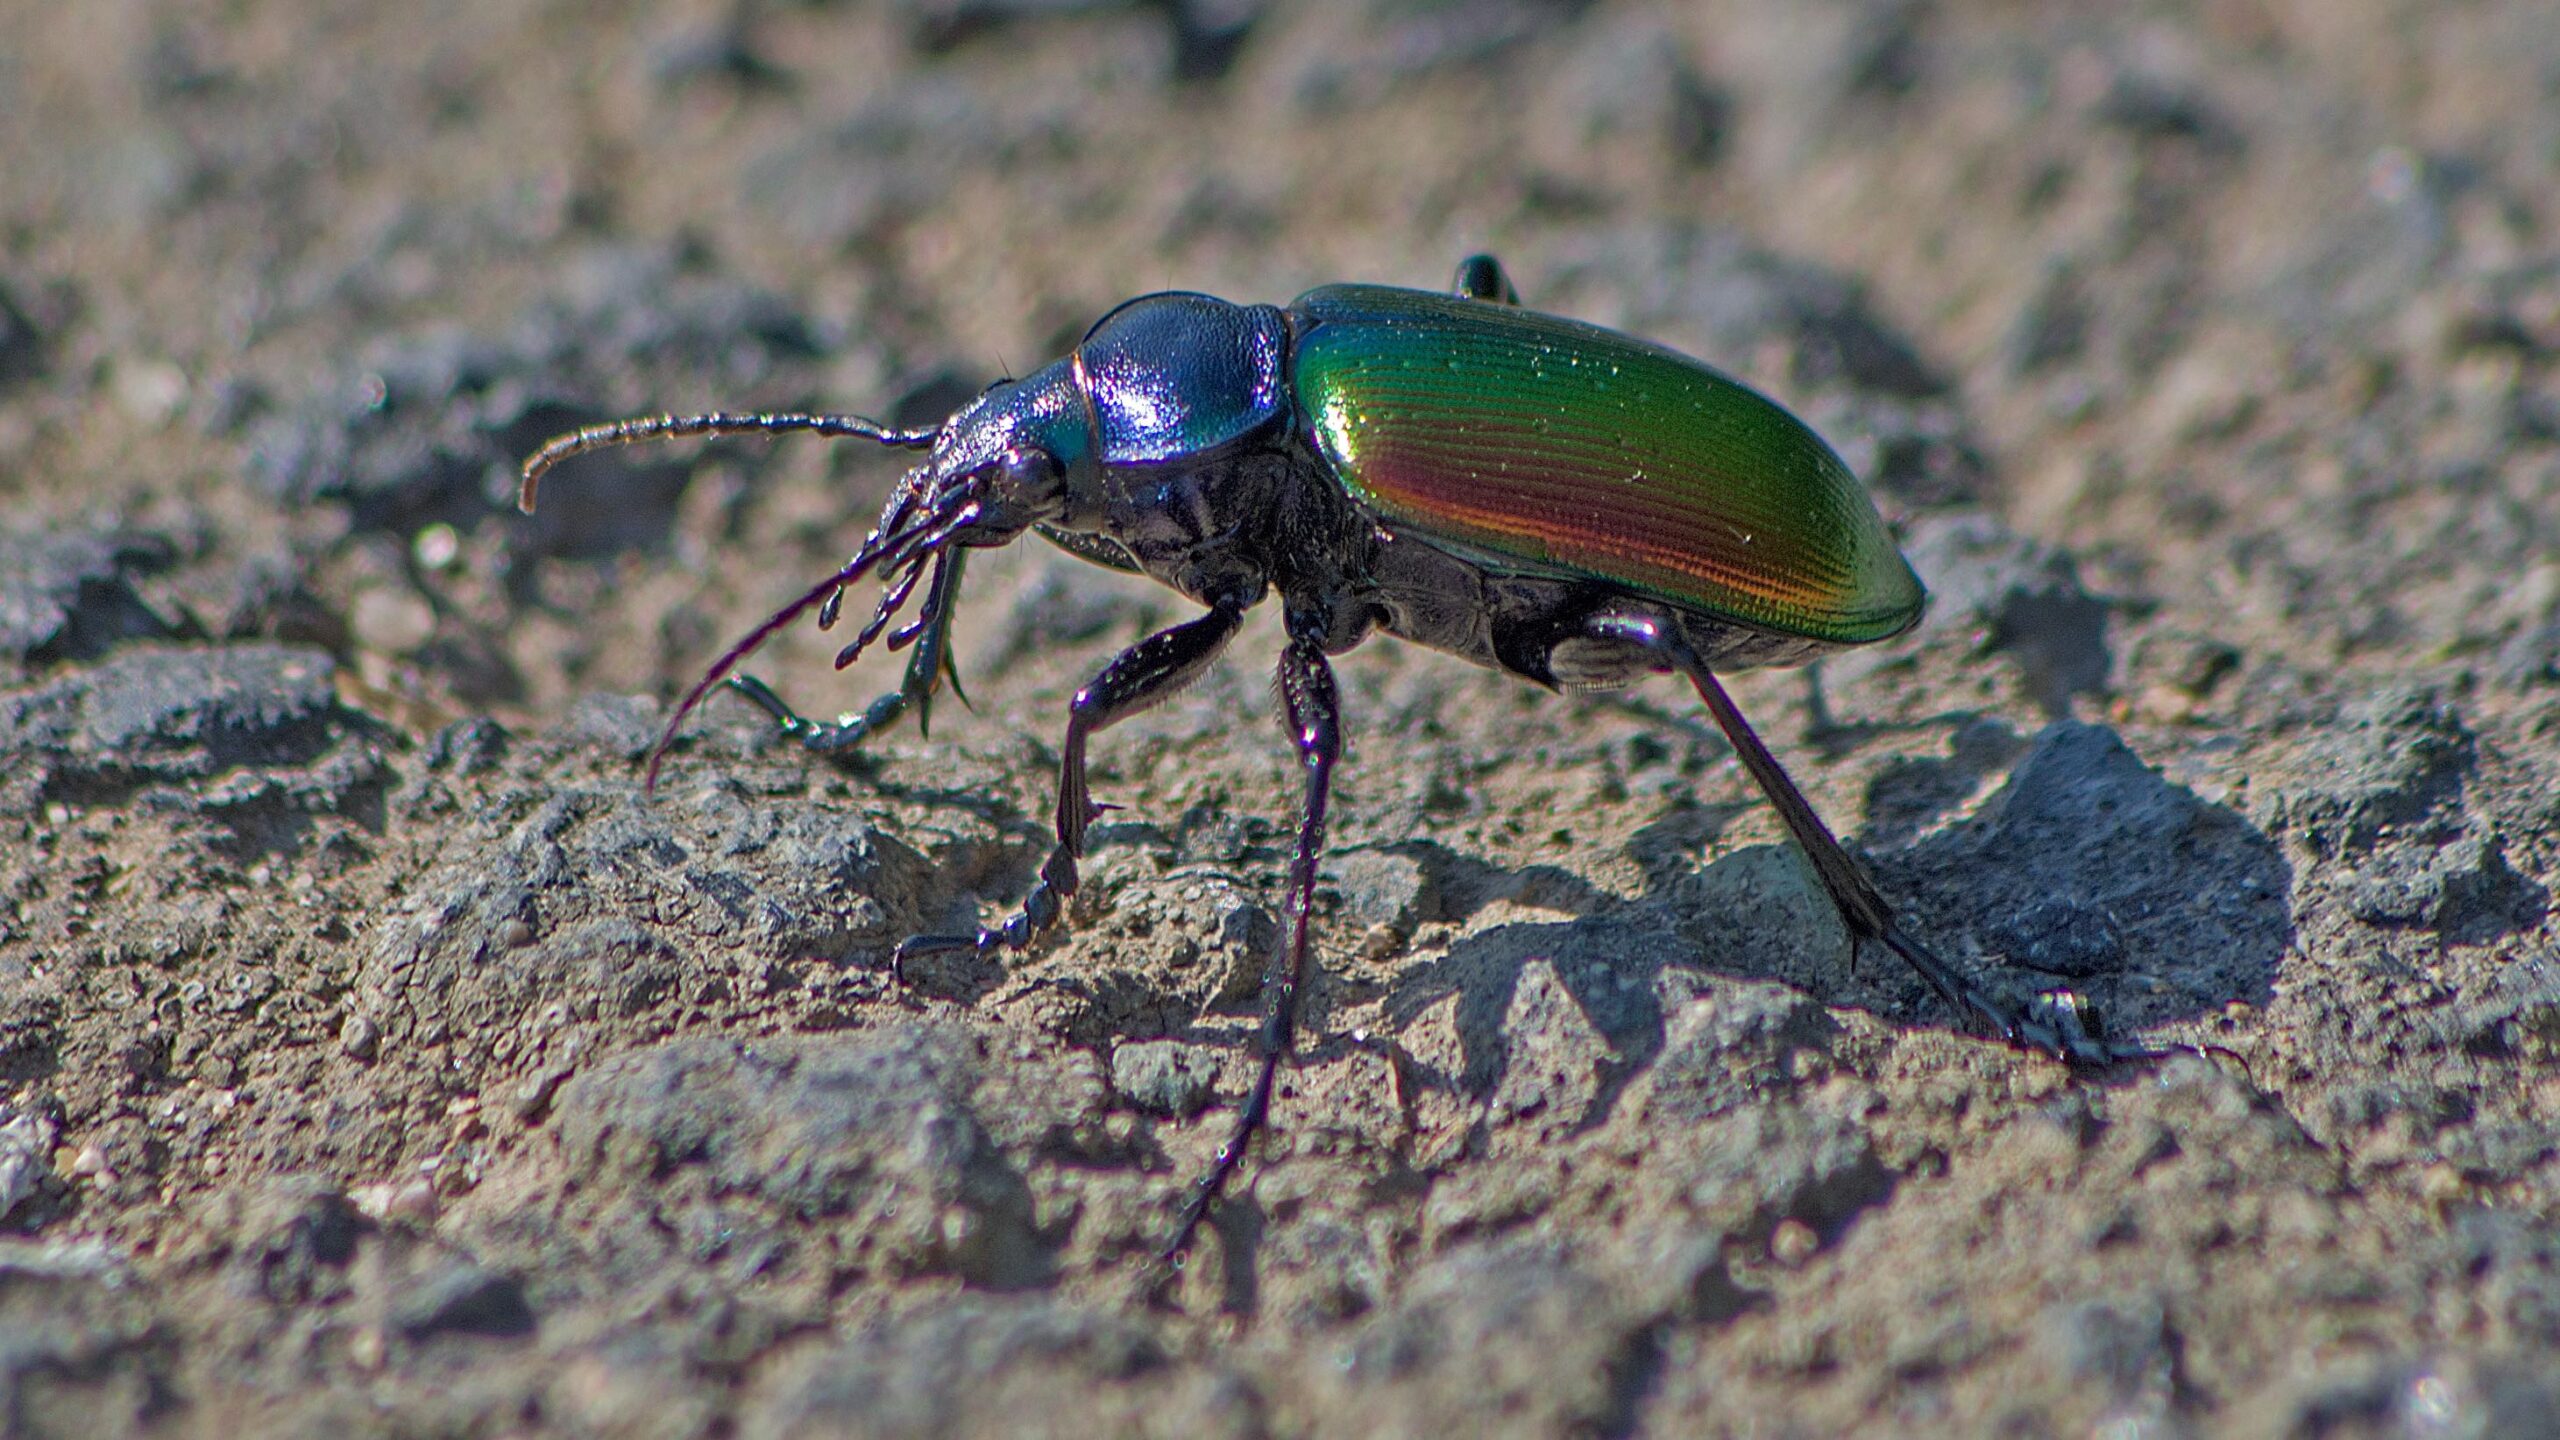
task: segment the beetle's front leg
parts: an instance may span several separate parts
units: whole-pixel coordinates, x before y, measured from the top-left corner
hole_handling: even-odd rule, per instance
[[[920,729],[929,733],[930,706],[937,687],[947,676],[958,690],[949,644],[949,632],[966,551],[950,550],[936,559],[937,567],[926,592],[912,650],[899,688],[877,698],[860,713],[848,713],[831,722],[811,719],[800,714],[762,680],[750,675],[731,675],[724,684],[771,715],[781,733],[820,755],[850,750],[913,710]]]
[[[1158,703],[1193,682],[1227,644],[1241,624],[1243,605],[1223,602],[1198,619],[1161,631],[1123,652],[1075,696],[1062,748],[1056,819],[1057,839],[1021,909],[1000,926],[983,928],[973,935],[913,937],[899,946],[894,959],[898,965],[917,955],[998,948],[1023,949],[1057,920],[1080,883],[1078,860],[1085,852],[1087,827],[1102,811],[1089,796],[1086,755],[1089,736]]]

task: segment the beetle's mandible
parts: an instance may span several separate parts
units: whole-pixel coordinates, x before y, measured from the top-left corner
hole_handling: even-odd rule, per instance
[[[1884,943],[1966,1020],[2011,1043],[2094,1064],[2158,1054],[2097,1035],[2076,998],[2055,992],[2021,1009],[1965,977],[1919,941],[1800,793],[1728,697],[1717,671],[1792,662],[1901,634],[1919,620],[1925,594],[1869,497],[1834,451],[1788,410],[1701,362],[1625,335],[1524,309],[1498,261],[1479,255],[1460,264],[1451,294],[1365,285],[1326,285],[1281,308],[1173,292],[1132,299],[1100,319],[1066,358],[988,391],[937,427],[908,430],[845,414],[714,414],[623,420],[556,438],[525,463],[521,505],[530,512],[541,476],[564,459],[613,445],[686,436],[807,432],[929,452],[895,487],[874,529],[847,563],[743,637],[685,695],[650,758],[650,777],[689,710],[725,680],[814,751],[839,751],[930,701],[950,670],[948,635],[966,552],[1037,533],[1086,560],[1147,575],[1190,598],[1203,613],[1128,647],[1073,697],[1062,749],[1053,847],[1020,910],[974,935],[912,938],[897,951],[1022,949],[1055,924],[1073,893],[1097,806],[1087,793],[1086,748],[1093,734],[1164,699],[1199,675],[1231,640],[1247,608],[1276,593],[1286,620],[1276,691],[1305,780],[1281,943],[1268,968],[1259,1070],[1207,1175],[1190,1190],[1165,1255],[1179,1256],[1268,1118],[1278,1069],[1292,1049],[1341,718],[1329,658],[1382,631],[1560,690],[1610,689],[1665,671],[1687,678],[1804,851],[1854,939]],[[886,591],[838,662],[841,669],[881,636],[913,650],[899,688],[835,723],[804,719],[735,665],[811,607],[831,625],[847,587],[876,573]]]

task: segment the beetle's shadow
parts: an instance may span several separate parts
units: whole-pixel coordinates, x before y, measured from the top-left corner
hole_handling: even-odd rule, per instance
[[[1882,845],[1918,833],[1907,846],[1862,853],[1912,929],[1942,955],[2018,1005],[2040,990],[2064,986],[2086,997],[2117,1032],[2214,1013],[2232,1001],[2264,1002],[2293,936],[2290,867],[2274,842],[2240,815],[2152,772],[2108,727],[2064,721],[2012,746],[1959,746],[1956,760],[1915,762],[1890,770],[1871,787],[1861,841]],[[1473,933],[1391,984],[1382,1004],[1398,1032],[1454,994],[1460,1073],[1432,1077],[1477,1098],[1496,1091],[1518,1045],[1544,1038],[1505,1034],[1525,965],[1543,961],[1614,1056],[1584,1124],[1604,1122],[1622,1085],[1661,1051],[1667,1008],[1721,978],[1781,980],[1827,1005],[1867,1009],[1898,1025],[1958,1028],[1956,1019],[1907,966],[1879,945],[1852,954],[1846,931],[1793,844],[1754,845],[1695,868],[1702,812],[1691,807],[1664,817],[1628,842],[1648,878],[1635,899],[1619,899],[1569,876],[1508,880],[1425,841],[1397,847],[1443,872],[1449,919],[1465,919],[1467,896],[1515,895],[1572,918],[1496,925]],[[2005,767],[2007,776],[1969,819],[1920,834]]]

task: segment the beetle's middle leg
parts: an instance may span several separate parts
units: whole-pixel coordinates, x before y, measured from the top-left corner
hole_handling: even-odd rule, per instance
[[[930,705],[939,685],[948,677],[958,691],[948,637],[966,552],[953,549],[938,558],[913,632],[913,647],[899,687],[877,698],[863,710],[826,721],[804,717],[761,679],[745,674],[729,676],[723,683],[770,715],[781,733],[817,754],[832,754],[854,748],[913,710],[920,729],[929,732]],[[859,650],[851,649],[838,660],[840,669]],[[832,606],[822,620],[832,619]]]
[[[1240,628],[1244,606],[1223,601],[1198,619],[1158,632],[1121,653],[1075,695],[1062,747],[1055,826],[1057,839],[1021,909],[999,926],[981,928],[975,935],[915,936],[897,947],[896,960],[957,950],[1023,949],[1055,923],[1080,884],[1078,861],[1085,853],[1087,827],[1103,810],[1090,800],[1085,756],[1090,735],[1163,701],[1197,679]]]
[[[1264,981],[1269,1005],[1259,1037],[1259,1070],[1227,1140],[1217,1151],[1210,1171],[1194,1188],[1162,1257],[1168,1263],[1187,1249],[1197,1229],[1269,1116],[1279,1068],[1294,1047],[1298,1004],[1310,951],[1312,903],[1325,828],[1331,776],[1341,755],[1338,693],[1323,642],[1331,624],[1318,612],[1293,610],[1289,617],[1290,642],[1280,660],[1276,681],[1285,725],[1306,777],[1300,829],[1287,898],[1288,937],[1272,959]]]
[[[1855,941],[1877,940],[1902,958],[1951,1007],[2005,1040],[2080,1063],[2101,1064],[2158,1054],[2148,1048],[2113,1045],[2094,1034],[2073,1009],[2066,1024],[2055,1007],[2041,1005],[2032,1013],[2019,1010],[1954,969],[1904,928],[1895,910],[1794,784],[1725,691],[1719,679],[1676,628],[1648,617],[1604,614],[1589,621],[1585,633],[1590,639],[1627,645],[1653,656],[1692,683],[1748,771],[1810,862]]]

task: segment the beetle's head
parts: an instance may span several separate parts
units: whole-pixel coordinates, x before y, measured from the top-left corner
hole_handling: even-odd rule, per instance
[[[1101,524],[1105,467],[1186,467],[1282,423],[1287,410],[1283,369],[1288,324],[1283,313],[1269,306],[1241,307],[1205,294],[1164,292],[1127,301],[1094,323],[1070,355],[1019,380],[998,381],[935,433],[930,459],[907,477],[883,514],[881,532],[894,532],[910,515],[975,513],[946,543],[974,547],[1005,544],[1036,525],[1083,532]]]
[[[907,430],[846,414],[714,414],[648,417],[593,426],[555,438],[525,462],[519,505],[530,514],[541,479],[559,463],[604,448],[672,438],[750,434],[812,433],[929,451],[928,458],[901,478],[866,541],[845,565],[757,626],[714,663],[678,706],[649,761],[652,784],[660,757],[686,715],[747,656],[792,620],[816,607],[822,629],[833,624],[846,588],[875,573],[887,586],[869,621],[836,658],[841,669],[883,634],[930,574],[919,615],[889,637],[892,649],[914,640],[935,621],[957,575],[954,551],[1006,544],[1036,525],[1071,522],[1099,494],[1100,448],[1095,414],[1083,395],[1072,358],[1018,381],[999,382],[938,428]]]
[[[1070,524],[1098,497],[1101,449],[1092,408],[1075,379],[1072,361],[1061,361],[1020,380],[999,381],[944,423],[935,435],[929,458],[903,478],[884,510],[874,539],[886,538],[923,518],[951,530],[938,544],[980,548],[1010,543],[1035,525]]]

